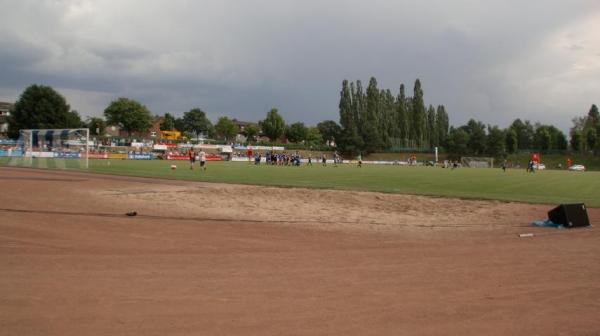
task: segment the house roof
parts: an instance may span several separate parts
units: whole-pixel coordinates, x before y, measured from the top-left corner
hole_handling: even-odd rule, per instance
[[[258,124],[254,122],[242,121],[238,120],[234,118],[233,120],[232,118],[232,122],[238,126],[245,126],[256,125]]]
[[[13,103],[5,102],[0,102],[0,110],[10,110],[14,105]]]

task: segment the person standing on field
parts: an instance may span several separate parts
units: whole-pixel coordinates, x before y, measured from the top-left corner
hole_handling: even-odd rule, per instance
[[[362,167],[362,156],[359,152],[357,159],[358,162],[358,166],[356,167],[360,167],[358,168]]]
[[[206,171],[206,153],[201,149],[199,154],[200,168]]]
[[[249,164],[250,163],[252,163],[254,157],[254,153],[251,147],[250,146],[247,150],[247,155]]]
[[[194,164],[196,159],[195,157],[195,153],[193,149],[194,148],[190,148],[188,152],[189,159],[190,163],[190,169],[193,170]]]

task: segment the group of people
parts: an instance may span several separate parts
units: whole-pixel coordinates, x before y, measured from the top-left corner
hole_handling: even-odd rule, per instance
[[[293,166],[300,166],[301,158],[300,153],[296,152],[292,154],[283,153],[265,152],[265,160],[267,165]],[[260,164],[262,157],[261,153],[255,156],[255,164]]]
[[[339,164],[343,163],[343,159],[339,154],[337,151],[333,153],[333,163],[336,168],[338,164]],[[327,166],[327,157],[325,153],[323,153],[321,157],[321,162],[323,166]],[[358,166],[359,167],[363,166],[362,165],[362,156],[359,154],[357,158]],[[309,158],[309,164],[312,161],[310,157]]]
[[[298,151],[290,154],[286,153],[278,153],[267,151],[264,155],[265,160],[264,161],[267,165],[288,166],[301,166],[302,158]],[[305,161],[307,166],[312,166],[314,159],[321,162],[322,166],[327,166],[328,158],[324,153],[319,157],[314,158],[309,154]],[[255,165],[259,165],[263,160],[263,153],[252,153],[252,156],[248,155],[249,162],[253,162]],[[341,157],[336,151],[333,155],[333,161],[334,167],[343,162]],[[359,154],[357,158],[358,167],[362,167],[362,156]]]
[[[201,149],[200,148],[200,152],[196,153],[192,147],[188,151],[188,155],[190,163],[190,169],[193,170],[196,161],[199,161],[200,167],[201,169],[206,170],[206,153]]]
[[[444,160],[443,165],[442,163],[442,168],[450,168],[453,170],[460,167],[459,162],[455,160]]]

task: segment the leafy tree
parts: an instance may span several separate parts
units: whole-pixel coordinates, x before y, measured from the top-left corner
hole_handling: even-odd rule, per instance
[[[31,85],[22,93],[19,99],[16,103],[8,120],[9,126],[8,133],[11,138],[18,138],[20,129],[33,129],[76,128],[82,127],[82,122],[76,111],[71,111],[64,97],[54,90],[52,87],[40,85]]]
[[[367,109],[366,104],[366,99],[364,91],[362,87],[362,83],[359,79],[356,82],[356,90],[354,90],[354,85],[350,84],[350,96],[351,108],[353,120],[358,133],[357,138],[358,136],[357,143],[358,147],[362,147],[364,143],[362,139],[361,126],[364,121],[365,114]],[[343,128],[345,127],[340,119],[340,124]]]
[[[437,137],[438,145],[445,146],[448,135],[449,125],[449,118],[444,106],[445,105],[438,105],[436,112],[436,121]]]
[[[485,125],[481,122],[470,119],[466,125],[461,127],[469,136],[468,148],[472,154],[477,155],[481,155],[485,153],[486,142],[486,129]]]
[[[585,139],[588,150],[592,150],[595,148],[597,141],[597,133],[595,128],[589,128],[586,133],[585,135]]]
[[[544,125],[537,123],[535,126],[535,131],[533,139],[533,144],[536,149],[544,150],[555,149],[566,149],[566,139],[564,135],[560,130],[555,127],[551,125]]]
[[[427,112],[427,134],[428,142],[431,148],[432,147],[439,146],[438,135],[438,133],[436,129],[436,111],[433,105],[430,105]]]
[[[185,132],[186,131],[185,122],[183,118],[176,118],[174,121],[174,129],[181,132]]]
[[[67,128],[81,128],[86,127],[86,123],[83,122],[79,114],[76,110],[72,110],[67,113],[66,129]]]
[[[247,139],[247,143],[248,142],[254,141],[256,136],[259,134],[259,130],[257,126],[253,125],[248,125],[244,130]]]
[[[88,118],[86,126],[90,130],[90,134],[99,136],[100,135],[104,135],[106,130],[106,125],[105,121],[101,118],[95,117],[90,117],[92,118]]]
[[[183,131],[189,132],[193,134],[198,138],[202,132],[203,134],[209,135],[213,127],[211,122],[206,116],[205,112],[199,108],[194,108],[189,111],[184,113],[182,123],[179,127],[183,127]],[[176,120],[176,127],[178,122]]]
[[[348,80],[342,81],[342,90],[340,93],[340,99],[339,106],[341,130],[337,138],[335,138],[335,143],[342,152],[346,154],[354,154],[359,152],[362,148],[364,143],[359,128],[359,120],[362,120],[363,116],[365,110],[361,82],[357,81],[356,88],[356,92],[353,85],[348,86]],[[336,134],[327,134],[336,132],[335,123],[326,123],[322,126],[329,126],[323,129],[322,135],[328,137]]]
[[[463,127],[455,129],[456,128],[451,127],[449,132],[448,141],[447,147],[450,158],[454,159],[458,159],[462,156],[468,155],[469,151],[469,147],[468,145],[470,140],[469,135]]]
[[[133,131],[143,132],[146,131],[152,126],[152,117],[149,110],[145,106],[134,100],[126,98],[120,98],[111,102],[104,112],[105,117],[108,124],[114,124],[118,125],[127,132],[130,137]]]
[[[336,143],[339,138],[342,131],[341,127],[333,120],[326,120],[317,124],[317,128],[322,138],[329,141],[334,140]]]
[[[362,132],[363,148],[366,153],[371,153],[381,148],[383,144],[381,132],[379,128],[379,119],[378,121],[380,93],[377,87],[377,80],[372,76],[366,91],[366,110],[364,111],[360,129]]]
[[[573,137],[575,134],[580,137],[579,142],[580,146],[579,149],[583,151],[590,151],[596,149],[593,147],[598,145],[597,137],[600,132],[600,114],[597,107],[594,103],[588,112],[586,116],[576,117],[573,120],[573,126],[571,130],[571,141],[573,144]]]
[[[574,117],[572,120],[573,124],[573,128],[578,130],[581,131],[583,130],[587,122],[588,118],[583,116],[578,116],[580,117]]]
[[[165,113],[163,121],[160,125],[160,130],[163,131],[171,131],[175,129],[176,129],[175,123],[176,121],[175,117],[169,113]]]
[[[221,137],[226,141],[233,139],[237,134],[239,130],[236,124],[228,117],[224,116],[225,117],[220,117],[214,127],[217,135]]]
[[[546,127],[549,133],[551,138],[550,142],[551,146],[550,149],[561,150],[565,150],[567,146],[566,139],[565,135],[559,129],[554,126],[550,125],[546,125]]]
[[[547,127],[538,127],[534,136],[534,142],[536,147],[541,150],[544,151],[548,150],[552,148],[552,137]]]
[[[297,143],[301,142],[306,140],[307,136],[308,130],[304,123],[298,122],[292,124],[286,128],[286,130],[285,134],[287,138],[290,142]]]
[[[412,104],[413,98],[411,97],[406,97],[405,100],[405,104],[407,111],[406,116],[407,114],[408,129],[407,138],[405,146],[413,148],[419,147],[416,140],[415,137],[415,132],[413,128],[414,123],[413,102]]]
[[[576,152],[580,152],[582,148],[581,143],[582,145],[582,135],[581,131],[575,128],[574,127],[571,131],[571,136],[570,145],[572,150]]]
[[[594,104],[593,103],[588,113],[588,119],[591,125],[592,125],[596,128],[598,128],[600,125],[600,113],[597,106]]]
[[[560,132],[556,134],[555,139],[553,142],[555,145],[555,149],[562,150],[566,150],[568,146],[566,136],[561,132]]]
[[[505,139],[506,145],[506,149],[508,153],[512,154],[516,152],[517,148],[517,144],[518,140],[517,139],[517,135],[514,129],[510,128],[506,130],[506,141]]]
[[[306,139],[307,144],[311,146],[317,146],[322,145],[324,141],[321,133],[318,127],[309,127],[307,132]]]
[[[587,116],[584,131],[586,135],[586,140],[585,142],[587,146],[587,150],[592,151],[590,150],[600,149],[599,143],[597,138],[600,133],[600,114],[597,107],[594,103],[590,109]]]
[[[401,84],[397,98],[397,112],[398,132],[396,136],[403,140],[403,146],[408,146],[409,131],[410,127],[410,123],[409,118],[404,84]]]
[[[487,143],[486,150],[487,154],[493,157],[497,157],[504,156],[506,151],[505,148],[505,139],[506,137],[504,132],[496,126],[492,126],[488,125],[488,130]]]
[[[414,86],[414,91],[412,99],[412,128],[413,134],[412,138],[416,141],[418,147],[424,146],[426,129],[427,125],[427,119],[423,95],[423,91],[421,87],[421,83],[419,79],[416,79]]]
[[[395,101],[394,97],[389,89],[383,90],[382,88],[379,95],[378,122],[378,128],[381,139],[380,149],[388,149],[391,145],[391,139],[397,131],[397,127]]]
[[[265,135],[267,135],[272,142],[274,142],[281,138],[285,131],[285,124],[284,120],[278,112],[277,108],[272,108],[267,114],[266,118],[261,122],[261,126]]]
[[[533,142],[534,128],[528,120],[524,122],[519,119],[516,119],[509,128],[513,129],[516,132],[518,141],[518,149],[532,149]]]

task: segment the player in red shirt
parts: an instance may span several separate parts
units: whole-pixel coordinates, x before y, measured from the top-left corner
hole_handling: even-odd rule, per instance
[[[252,148],[248,148],[247,152],[247,156],[250,164],[251,162],[252,164],[254,153],[253,155],[253,151]]]
[[[193,149],[194,148],[190,148],[188,152],[190,164],[190,169],[194,170],[193,169],[195,161],[195,153]]]

